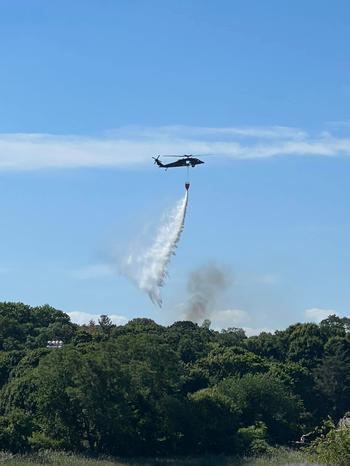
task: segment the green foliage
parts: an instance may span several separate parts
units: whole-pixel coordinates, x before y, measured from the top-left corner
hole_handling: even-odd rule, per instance
[[[29,413],[15,408],[6,416],[0,416],[0,444],[2,450],[6,450],[20,452],[26,451],[29,447],[28,438],[32,430],[32,426],[33,420]]]
[[[244,342],[248,350],[265,358],[279,360],[284,359],[285,353],[285,343],[282,338],[278,338],[277,336],[263,331],[260,335],[251,337]]]
[[[296,324],[285,331],[288,343],[287,359],[291,361],[298,362],[307,367],[315,367],[322,358],[323,348],[325,341],[321,331],[317,324],[309,323],[304,324]]]
[[[241,442],[242,448],[244,452],[249,453],[253,455],[266,454],[274,454],[274,449],[268,444],[268,430],[265,424],[260,421],[254,425],[246,427],[242,427],[238,430],[238,434]]]
[[[238,328],[234,327],[231,327],[227,329],[222,329],[220,333],[216,335],[216,341],[224,346],[237,346],[242,345],[243,341],[247,338],[243,329]]]
[[[322,320],[320,324],[321,333],[324,334],[327,339],[333,336],[337,336],[344,337],[350,330],[350,319],[346,317],[341,318],[335,315],[331,315],[326,319]]]
[[[265,372],[268,367],[267,363],[260,357],[252,353],[238,347],[226,347],[215,345],[205,358],[204,358],[199,361],[199,365],[207,374],[210,380],[215,383],[227,377],[238,374],[243,375],[249,373]]]
[[[350,319],[331,316],[318,324],[296,324],[282,331],[247,338],[242,329],[232,328],[218,332],[210,329],[209,320],[200,325],[184,321],[165,327],[149,319],[134,319],[122,326],[115,326],[107,315],[102,314],[97,323],[79,326],[71,323],[68,315],[49,306],[32,307],[19,303],[0,303],[0,450],[19,452],[54,450],[76,451],[88,454],[127,455],[189,455],[193,454],[264,455],[259,464],[276,464],[276,445],[289,445],[305,433],[314,430],[318,423],[329,415],[336,421],[350,406]],[[348,430],[333,428],[312,446],[313,451],[329,462],[325,454],[347,457]],[[47,340],[62,340],[64,344],[62,349],[47,348]],[[253,459],[243,464],[255,464]]]
[[[237,431],[239,424],[240,413],[238,408],[229,397],[222,393],[216,388],[204,389],[188,396],[191,402],[193,425],[192,429],[193,433],[193,443],[195,448],[194,453],[217,453],[224,452],[229,453],[236,452],[238,444],[237,439]]]
[[[0,303],[0,350],[7,351],[18,350],[26,348],[35,348],[45,346],[48,340],[57,339],[62,340],[66,342],[70,341],[76,330],[77,326],[71,323],[68,315],[47,305],[38,307],[32,307],[19,303],[6,303]]]
[[[243,428],[256,424],[256,422],[262,422],[267,426],[269,440],[273,443],[285,443],[297,437],[300,432],[300,428],[298,422],[303,412],[303,408],[302,401],[287,388],[282,381],[270,374],[250,374],[250,373],[238,378],[238,376],[226,379],[218,384],[218,390],[235,403],[242,413],[241,417]]]
[[[315,368],[314,372],[316,392],[323,403],[323,409],[322,413],[324,416],[328,414],[332,416],[336,419],[343,415],[344,412],[350,410],[350,341],[348,337],[337,336],[329,338],[325,346],[325,353],[322,361],[319,366]]]
[[[12,380],[3,395],[7,411],[17,406],[31,410],[36,419],[42,435],[32,434],[32,444],[40,445],[40,439],[44,438],[44,445],[60,438],[60,445],[67,449],[106,452],[116,454],[127,453],[131,443],[135,452],[160,451],[174,443],[179,434],[170,428],[175,423],[173,417],[177,417],[177,398],[180,391],[182,376],[182,368],[176,355],[170,347],[153,336],[128,335],[119,338],[115,341],[91,345],[87,352],[69,345],[61,350],[51,352],[41,360],[38,366],[30,372],[24,371],[23,375]]]
[[[21,359],[25,355],[24,351],[18,351],[14,350],[12,351],[0,351],[0,388],[7,383],[9,376],[10,372],[16,367]]]
[[[186,321],[180,321],[173,324],[166,330],[166,334],[164,335],[167,341],[175,350],[184,363],[193,363],[201,357],[206,355],[210,347],[210,342],[214,340],[214,333],[206,327],[200,327],[192,322]]]
[[[318,461],[328,465],[337,466],[348,466],[350,463],[350,428],[348,424],[342,427],[336,427],[334,423],[330,420],[327,420],[324,425],[324,429],[329,431],[314,441],[309,448],[310,456],[316,458]]]

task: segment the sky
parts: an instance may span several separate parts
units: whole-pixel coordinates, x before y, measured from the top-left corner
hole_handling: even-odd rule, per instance
[[[183,318],[188,296],[187,285],[192,272],[211,265],[228,272],[231,286],[218,295],[208,316],[214,328],[243,326],[249,334],[283,328],[298,321],[318,321],[329,314],[350,315],[349,186],[350,160],[350,7],[347,1],[310,0],[289,2],[277,0],[147,0],[84,0],[48,2],[44,0],[1,0],[0,13],[0,299],[36,305],[49,304],[70,314],[77,323],[107,313],[119,324],[136,317],[149,317],[164,325]],[[120,272],[120,263],[135,244],[148,244],[163,216],[183,196],[186,171],[182,169],[163,171],[153,165],[152,156],[163,153],[208,155],[204,164],[191,170],[191,187],[185,228],[163,291],[164,308],[158,308]]]

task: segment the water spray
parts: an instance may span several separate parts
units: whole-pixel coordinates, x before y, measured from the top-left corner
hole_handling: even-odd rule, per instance
[[[162,304],[161,289],[164,286],[167,275],[167,270],[172,256],[174,255],[184,227],[190,184],[187,180],[185,184],[185,195],[163,220],[159,228],[153,243],[148,249],[140,254],[130,254],[127,258],[124,265],[124,271],[126,275],[134,281],[139,288],[147,293],[153,303],[158,304],[161,308]]]

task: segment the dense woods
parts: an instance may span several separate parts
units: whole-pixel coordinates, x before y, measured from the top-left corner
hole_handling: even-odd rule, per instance
[[[274,334],[266,333],[247,338],[242,328],[230,328],[219,332],[210,329],[210,322],[205,321],[201,326],[185,320],[165,327],[149,319],[134,319],[122,326],[115,326],[105,314],[96,322],[81,326],[72,323],[68,315],[49,306],[32,307],[19,303],[0,303],[0,450],[23,452],[41,449],[62,449],[78,452],[118,455],[231,454],[247,454],[264,452],[277,445],[293,445],[303,434],[311,432],[326,419],[339,420],[350,408],[350,319],[331,316],[320,323],[298,323]],[[63,349],[47,348],[48,340],[63,340]]]

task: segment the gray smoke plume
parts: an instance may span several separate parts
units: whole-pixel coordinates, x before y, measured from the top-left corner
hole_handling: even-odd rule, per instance
[[[232,277],[228,270],[213,264],[209,264],[194,271],[190,274],[187,285],[187,289],[189,296],[185,312],[185,318],[194,322],[201,322],[205,319],[210,318],[211,314],[215,309],[214,309],[217,299],[221,293],[228,289],[232,282]]]

